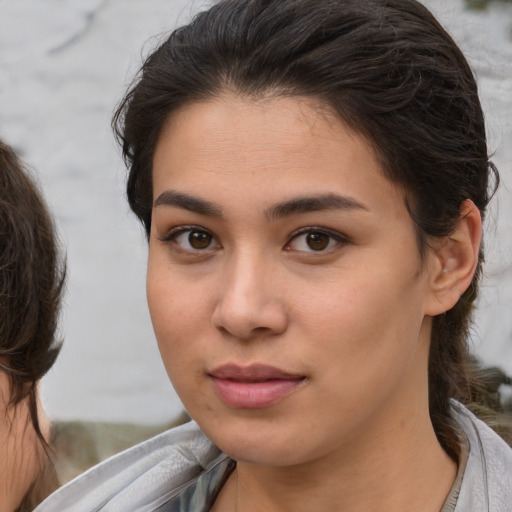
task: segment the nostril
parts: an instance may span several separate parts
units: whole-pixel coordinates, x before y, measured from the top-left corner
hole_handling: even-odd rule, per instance
[[[280,334],[285,331],[288,322],[287,315],[284,309],[279,303],[268,301],[249,307],[248,304],[238,303],[233,306],[226,303],[220,304],[215,310],[212,317],[212,323],[215,328],[225,334],[241,339],[251,339],[256,337]]]

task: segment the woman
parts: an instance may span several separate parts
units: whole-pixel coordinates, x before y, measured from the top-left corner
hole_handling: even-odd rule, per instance
[[[58,254],[53,223],[39,191],[11,148],[0,142],[0,487],[0,508],[3,512],[31,510],[58,486],[56,473],[48,457],[49,425],[38,399],[38,382],[54,363],[60,348],[55,343],[56,330],[64,273]]]
[[[128,200],[144,225],[149,239],[147,297],[158,344],[170,378],[194,423],[167,433],[114,458],[62,489],[38,510],[284,511],[288,510],[509,512],[512,501],[512,452],[505,442],[461,404],[472,402],[475,385],[466,337],[482,264],[482,221],[497,172],[488,160],[483,117],[473,75],[456,44],[424,7],[412,0],[222,0],[171,35],[146,61],[113,121],[129,169]]]

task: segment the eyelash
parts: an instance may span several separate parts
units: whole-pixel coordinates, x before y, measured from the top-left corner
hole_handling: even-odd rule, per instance
[[[163,237],[158,237],[161,242],[174,242],[181,250],[200,253],[212,248],[211,245],[212,241],[216,243],[218,248],[220,245],[214,235],[208,230],[199,226],[193,225],[184,225],[172,229]],[[306,227],[297,231],[290,236],[288,242],[284,245],[284,250],[290,251],[294,250],[291,245],[302,236],[307,235],[320,235],[328,237],[328,242],[326,247],[322,247],[315,249],[309,246],[309,249],[295,250],[296,252],[308,252],[321,254],[340,245],[345,245],[350,242],[346,237],[337,232],[325,228],[317,227]],[[203,248],[186,248],[180,245],[177,241],[178,237],[189,232],[189,238],[192,233],[206,234],[210,238],[207,245]]]
[[[212,241],[216,241],[215,236],[209,231],[199,226],[193,225],[184,225],[172,229],[164,236],[159,238],[160,241],[165,242],[172,242],[179,246],[181,249],[192,252],[196,251],[200,252],[209,248],[210,244],[203,249],[194,248],[190,249],[184,248],[180,246],[177,242],[177,238],[185,233],[189,233],[189,238],[192,233],[201,233],[206,235],[210,237]],[[216,243],[220,246],[220,244]]]
[[[348,238],[337,232],[321,227],[306,227],[308,228],[303,228],[292,234],[289,241],[285,246],[285,250],[293,250],[290,246],[294,240],[296,240],[302,236],[318,234],[323,235],[329,238],[329,246],[327,247],[316,250],[310,247],[310,250],[300,250],[296,252],[324,253],[340,245],[345,245],[349,243]],[[333,245],[330,244],[334,241]]]

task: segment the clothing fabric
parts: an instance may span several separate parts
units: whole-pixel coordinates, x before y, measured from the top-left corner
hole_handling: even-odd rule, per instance
[[[512,449],[488,426],[460,404],[454,403],[452,407],[452,415],[461,428],[468,442],[469,448],[468,458],[463,476],[459,494],[456,501],[454,512],[512,512]]]
[[[194,422],[190,422],[153,438],[110,458],[84,473],[58,490],[37,507],[36,512],[208,512],[219,490],[236,464],[209,441]],[[461,404],[453,402],[452,414],[463,434],[461,456],[456,480],[441,512],[512,512],[512,449],[484,423],[478,419]]]

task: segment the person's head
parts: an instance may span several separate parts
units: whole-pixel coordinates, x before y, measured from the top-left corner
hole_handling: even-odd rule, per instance
[[[413,0],[223,0],[197,15],[191,23],[178,29],[146,59],[139,76],[114,115],[114,127],[129,169],[127,191],[131,208],[151,233],[156,194],[154,187],[156,156],[164,140],[179,139],[181,126],[198,114],[199,106],[230,103],[239,107],[240,124],[232,122],[233,129],[243,130],[245,113],[258,108],[291,108],[292,101],[300,99],[305,111],[304,118],[315,127],[312,111],[317,111],[320,124],[333,115],[330,124],[341,123],[345,130],[369,145],[383,177],[400,195],[404,210],[412,223],[421,269],[428,267],[428,259],[455,233],[471,201],[483,218],[489,198],[489,177],[497,172],[488,159],[484,121],[473,74],[458,47],[425,7]],[[466,340],[472,305],[476,296],[482,258],[481,253],[466,285],[460,287],[460,298],[432,317],[428,378],[430,415],[441,444],[452,456],[457,452],[449,426],[449,398],[467,399],[469,358]],[[203,133],[200,122],[195,126],[198,139],[195,151],[200,155]],[[206,180],[196,183],[199,196],[212,190]],[[279,120],[268,116],[268,132],[274,135]],[[209,127],[207,116],[222,116],[209,109],[201,114]],[[181,289],[167,289],[179,302]],[[168,166],[169,177],[176,170]],[[242,164],[233,160],[233,169]],[[168,307],[177,307],[170,298]],[[256,120],[250,113],[247,122]],[[315,179],[314,169],[308,179]]]
[[[0,383],[1,445],[2,468],[11,474],[3,474],[1,494],[11,505],[18,506],[31,485],[36,481],[38,472],[45,463],[48,434],[48,423],[41,410],[38,398],[38,382],[52,366],[58,354],[60,347],[56,339],[57,320],[64,277],[64,268],[59,256],[55,232],[52,220],[40,192],[12,149],[0,141]],[[9,459],[12,464],[11,470],[5,464]]]

